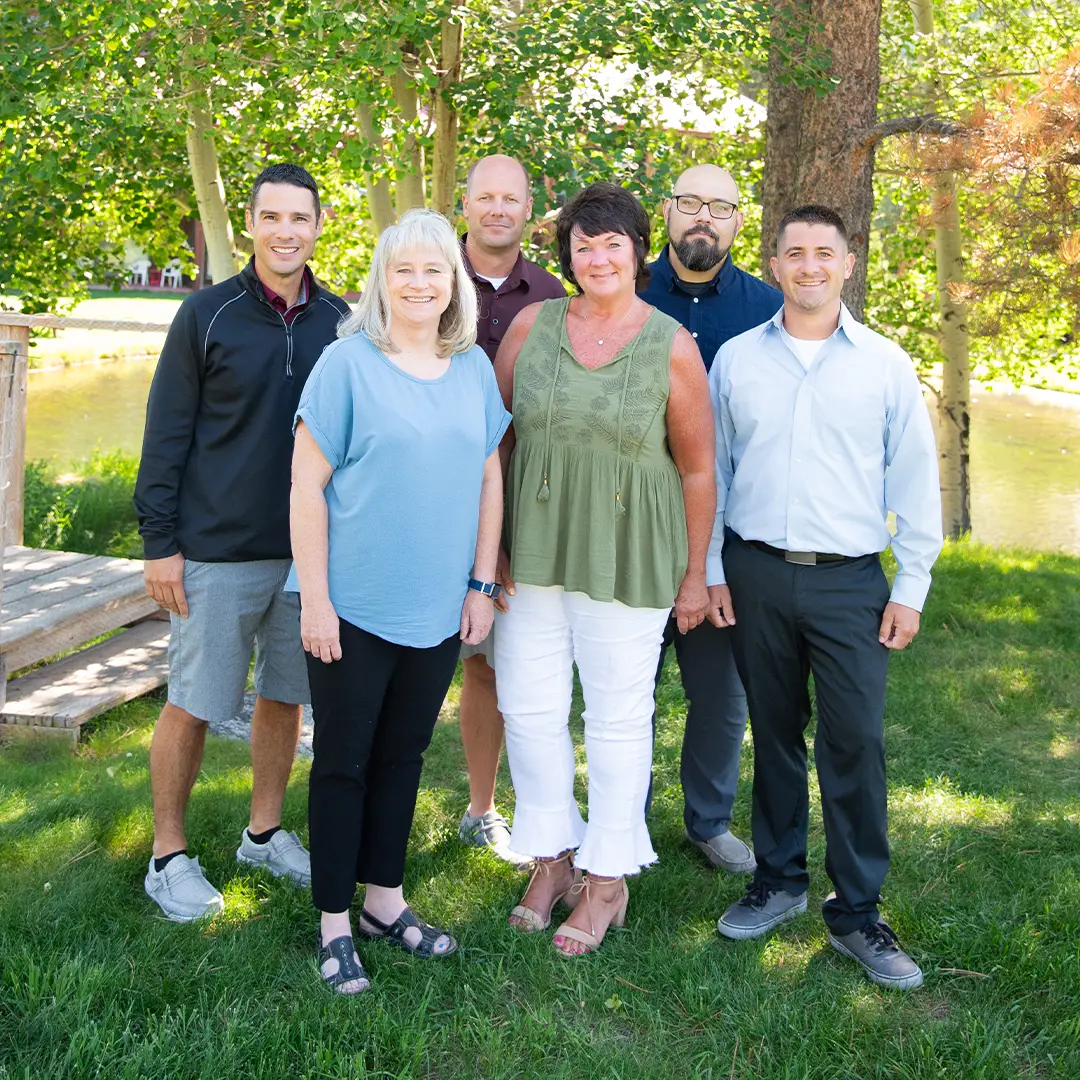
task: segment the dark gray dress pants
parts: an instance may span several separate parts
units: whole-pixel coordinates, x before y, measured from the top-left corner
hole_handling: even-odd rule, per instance
[[[657,671],[657,681],[661,674],[668,645],[674,644],[688,705],[681,756],[680,774],[684,800],[684,824],[692,839],[706,841],[728,829],[739,776],[739,760],[747,718],[747,702],[735,663],[731,628],[718,628],[706,621],[685,635],[678,632],[676,621],[672,617],[667,625]]]
[[[817,711],[815,755],[826,839],[826,871],[836,891],[823,905],[824,920],[836,934],[847,934],[878,918],[879,893],[889,865],[883,717],[889,651],[877,639],[890,590],[877,555],[813,566],[796,565],[750,545],[729,533],[724,546],[724,564],[735,611],[734,655],[747,692],[754,745],[753,844],[758,864],[755,879],[798,896],[807,890],[808,769],[804,733],[812,713],[807,678],[813,673]]]

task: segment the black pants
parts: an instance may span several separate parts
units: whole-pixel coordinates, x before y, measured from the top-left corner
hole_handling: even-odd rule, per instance
[[[422,649],[394,644],[340,620],[341,659],[329,664],[307,656],[314,723],[314,758],[309,780],[309,825],[313,902],[320,911],[341,912],[349,907],[358,881],[392,888],[402,884],[407,843],[412,821],[425,752],[457,663],[460,641],[456,634],[435,647]]]
[[[847,934],[878,918],[879,892],[889,865],[883,724],[888,650],[877,640],[889,589],[877,555],[810,566],[796,565],[754,547],[729,533],[724,545],[724,564],[737,620],[734,640],[736,660],[747,692],[755,753],[753,801],[753,842],[758,865],[755,879],[799,896],[807,887],[808,770],[804,732],[810,720],[809,674],[813,673],[817,711],[815,754],[826,838],[826,870],[836,890],[823,906],[824,920],[835,933]]]
[[[668,646],[674,644],[687,704],[687,712],[680,762],[680,776],[684,799],[684,824],[690,837],[704,842],[728,829],[739,777],[739,762],[747,715],[747,701],[734,660],[732,628],[718,628],[706,621],[686,634],[679,634],[674,616],[667,624],[655,679],[660,680]],[[647,813],[651,803],[652,788],[650,784],[646,807]],[[655,735],[656,715],[653,711],[653,730]]]

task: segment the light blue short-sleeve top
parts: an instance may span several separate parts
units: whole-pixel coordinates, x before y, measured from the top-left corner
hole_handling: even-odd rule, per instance
[[[496,450],[511,418],[503,405],[490,360],[478,346],[453,356],[444,376],[423,380],[402,371],[362,333],[334,342],[325,349],[304,387],[295,419],[303,421],[334,471],[324,491],[329,513],[328,593],[340,618],[391,642],[419,648],[433,647],[459,631],[461,612],[474,559],[483,471],[486,458]],[[294,565],[284,589],[300,590]]]

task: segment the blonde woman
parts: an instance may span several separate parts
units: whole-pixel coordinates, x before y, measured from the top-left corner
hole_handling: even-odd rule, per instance
[[[417,918],[402,896],[404,862],[425,751],[462,645],[480,642],[491,628],[502,511],[502,483],[497,448],[510,419],[500,397],[490,362],[475,342],[477,299],[450,223],[436,213],[417,209],[381,234],[363,297],[315,366],[296,412],[291,518],[294,570],[287,586],[299,590],[315,727],[309,803],[313,901],[321,913],[319,956],[322,978],[338,993],[357,993],[370,985],[353,945],[349,909],[358,882],[366,884],[358,931],[366,938],[383,938],[421,957],[445,957],[457,949],[454,938]]]

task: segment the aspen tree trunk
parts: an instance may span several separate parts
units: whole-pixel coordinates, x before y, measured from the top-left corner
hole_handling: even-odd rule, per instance
[[[425,207],[423,149],[413,128],[405,134],[403,146],[403,159],[398,171],[398,180],[395,192],[396,209],[399,216],[412,207]],[[417,118],[417,97],[414,83],[402,67],[393,74],[392,85],[393,95],[405,125],[414,125]]]
[[[364,175],[370,222],[375,235],[379,235],[394,222],[394,211],[389,182],[384,175],[376,179],[373,173],[368,172]],[[375,128],[371,106],[365,102],[360,102],[357,112],[358,120],[364,138],[377,152],[377,161],[383,163],[383,139]]]
[[[785,212],[803,203],[820,203],[839,211],[847,226],[850,250],[856,254],[856,266],[842,297],[856,318],[862,319],[865,299],[869,228],[873,206],[873,150],[856,156],[849,149],[851,134],[874,126],[880,78],[878,42],[882,0],[774,0],[770,36],[761,254],[763,277],[770,282],[769,257],[775,254],[776,229]],[[839,82],[824,95],[783,82],[804,47],[784,33],[787,27],[812,27],[810,42],[829,51],[833,61],[828,74]]]
[[[460,78],[463,38],[463,24],[458,21],[444,19],[441,24],[440,77],[435,100],[435,135],[432,177],[432,207],[440,213],[450,216],[454,208],[456,181],[458,123],[457,111],[449,99],[449,90]]]
[[[948,285],[963,281],[962,237],[955,174],[946,170],[935,178],[933,188],[934,239],[940,324],[940,346],[943,356],[942,383],[937,402],[937,438],[944,532],[946,537],[954,539],[971,530],[969,458],[970,417],[969,406],[970,374],[968,316],[967,306],[952,299]],[[935,53],[933,0],[909,0],[917,33],[928,38],[930,56]],[[936,111],[938,88],[932,82],[927,88],[929,111]]]
[[[203,227],[210,271],[215,283],[219,283],[234,275],[237,271],[233,232],[217,158],[211,110],[210,90],[203,85],[192,82],[187,85],[186,108],[188,121],[186,139],[189,166],[200,218]]]

